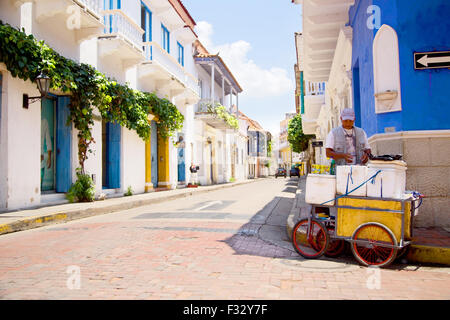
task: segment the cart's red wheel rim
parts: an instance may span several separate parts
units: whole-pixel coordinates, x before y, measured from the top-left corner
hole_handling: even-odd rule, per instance
[[[328,246],[325,228],[320,224],[312,219],[309,232],[308,231],[308,220],[306,219],[297,224],[294,228],[292,238],[294,246],[299,254],[307,258],[315,258],[320,256],[324,253]]]
[[[344,240],[330,240],[329,243],[328,247],[325,253],[326,256],[331,257],[335,257],[340,256],[343,252],[345,248],[345,244]],[[323,232],[320,232],[317,237],[318,241],[325,241]],[[328,233],[333,234],[334,232],[334,227],[327,227]],[[316,244],[316,247],[320,247],[319,244]]]
[[[318,251],[320,251],[320,249],[323,244],[325,240],[325,234],[321,228],[318,232],[314,242],[310,244]]]
[[[343,240],[335,240],[331,241],[326,252],[325,253],[326,256],[331,257],[337,257],[341,255],[344,252],[345,248],[345,241]]]
[[[365,225],[358,229],[354,236],[354,240],[362,240],[367,243],[359,244],[355,241],[352,245],[357,256],[364,262],[369,265],[381,265],[392,259],[395,252],[394,248],[385,247],[387,245],[391,246],[395,245],[394,240],[389,232],[384,228],[375,224],[368,225]]]

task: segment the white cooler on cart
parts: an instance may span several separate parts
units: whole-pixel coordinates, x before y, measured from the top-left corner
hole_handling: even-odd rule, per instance
[[[392,161],[383,161],[375,160],[369,162],[367,174],[368,178],[374,175],[379,171],[381,171],[376,177],[367,183],[367,197],[401,199],[404,197],[406,186],[406,171],[407,169],[406,162],[400,160]]]
[[[321,205],[322,204],[325,206],[334,206],[335,202],[336,192],[336,175],[318,174],[308,174],[306,181],[305,203]],[[324,202],[328,202],[324,204]]]
[[[367,197],[367,184],[363,184],[367,178],[367,167],[360,165],[343,165],[336,167],[336,182],[337,186],[336,188],[337,194],[343,195],[348,193],[348,195],[353,196],[358,196]],[[354,190],[354,189],[358,187],[358,189]],[[353,190],[355,191],[349,192]]]

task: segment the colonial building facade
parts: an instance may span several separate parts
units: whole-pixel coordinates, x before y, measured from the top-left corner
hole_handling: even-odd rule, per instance
[[[121,196],[130,188],[134,194],[185,187],[191,180],[190,165],[200,165],[200,179],[202,184],[220,183],[248,178],[247,145],[247,125],[238,119],[238,95],[243,90],[221,58],[213,55],[202,56],[194,29],[195,22],[180,0],[132,0],[128,1],[72,0],[9,0],[0,2],[0,20],[43,41],[62,56],[78,63],[88,64],[118,83],[143,92],[154,92],[158,97],[168,99],[184,117],[183,129],[170,138],[163,138],[157,131],[158,118],[150,113],[151,133],[150,141],[145,141],[134,131],[104,120],[99,111],[95,108],[92,134],[95,141],[91,146],[92,151],[85,163],[85,170],[93,179],[97,196]],[[78,133],[73,125],[66,126],[69,110],[70,94],[53,91],[43,100],[31,103],[27,109],[23,103],[25,94],[31,97],[40,95],[34,83],[15,78],[0,60],[0,210],[11,210],[67,201],[64,195],[77,178],[76,171],[78,165]],[[239,128],[207,117],[201,110],[207,102],[217,102],[225,106],[229,115],[234,115]]]
[[[450,51],[450,39],[447,35],[450,28],[450,4],[445,0],[418,1],[344,0],[338,1],[316,0],[293,0],[292,2],[303,5],[303,49],[299,56],[303,60],[305,81],[326,82],[324,102],[313,111],[317,116],[314,130],[305,126],[309,133],[315,133],[317,138],[323,139],[332,128],[339,126],[339,112],[346,107],[353,108],[356,115],[355,124],[366,131],[374,155],[402,154],[408,166],[406,184],[407,190],[418,190],[426,196],[416,221],[416,226],[450,226],[450,216],[447,209],[450,204],[450,179],[448,175],[450,151],[450,115],[447,111],[450,106],[446,91],[450,86],[450,70],[434,64],[430,55]],[[305,122],[311,119],[305,94]],[[316,157],[316,162],[322,164],[328,160],[323,157]]]
[[[198,75],[201,99],[195,107],[195,146],[191,147],[197,151],[196,163],[201,164],[198,176],[200,184],[205,185],[229,182],[238,178],[244,178],[239,169],[243,161],[242,156],[242,146],[238,149],[239,131],[237,118],[238,102],[238,94],[242,92],[242,89],[220,56],[211,54],[207,50],[200,42],[196,40],[194,57]],[[227,121],[227,117],[234,117],[236,126]]]

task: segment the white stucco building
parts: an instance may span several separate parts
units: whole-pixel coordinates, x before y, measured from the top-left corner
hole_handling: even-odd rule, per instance
[[[87,63],[119,83],[128,84],[131,88],[156,93],[158,97],[169,99],[186,118],[182,131],[171,141],[160,139],[156,133],[155,122],[151,141],[146,143],[135,132],[111,123],[105,123],[97,110],[92,134],[96,143],[91,145],[93,152],[85,162],[85,169],[94,179],[97,195],[103,193],[120,195],[130,186],[134,193],[141,193],[159,188],[173,188],[184,185],[190,174],[185,159],[192,158],[192,148],[188,147],[194,144],[194,105],[200,100],[200,92],[197,80],[197,70],[192,55],[193,49],[192,45],[196,38],[194,31],[195,22],[179,0],[129,0],[125,1],[79,0],[5,0],[0,2],[0,20],[22,30],[39,40],[43,40],[58,53],[79,63]],[[1,94],[0,99],[0,211],[40,205],[64,199],[64,194],[76,179],[75,170],[78,166],[78,152],[77,133],[73,126],[66,127],[70,94],[52,91],[50,97],[24,107],[23,96],[40,96],[36,86],[30,81],[26,82],[12,76],[4,64],[0,63]],[[181,135],[185,143],[174,145]]]
[[[191,146],[195,155],[191,161],[195,165],[199,165],[198,179],[200,184],[205,185],[229,182],[246,178],[245,171],[244,156],[246,129],[240,126],[239,129],[234,128],[216,113],[218,107],[223,108],[223,112],[236,116],[239,109],[238,96],[243,90],[220,56],[211,54],[207,50],[198,40],[195,44],[195,53],[194,57],[199,81],[201,99],[195,107],[195,143]]]

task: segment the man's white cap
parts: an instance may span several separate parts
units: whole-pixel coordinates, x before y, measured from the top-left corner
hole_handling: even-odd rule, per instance
[[[354,121],[355,119],[355,114],[352,108],[346,108],[342,110],[341,115],[342,120],[350,120]]]

